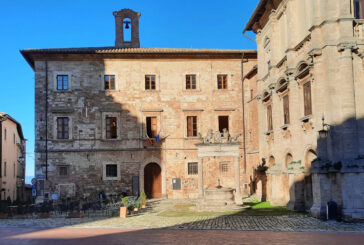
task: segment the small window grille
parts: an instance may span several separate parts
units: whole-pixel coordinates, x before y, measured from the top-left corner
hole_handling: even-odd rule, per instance
[[[188,175],[197,175],[198,173],[198,163],[196,162],[191,162],[189,163],[188,164]]]

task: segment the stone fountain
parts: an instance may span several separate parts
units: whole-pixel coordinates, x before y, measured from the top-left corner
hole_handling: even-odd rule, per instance
[[[204,201],[210,205],[214,206],[215,205],[219,206],[224,205],[229,205],[234,204],[234,189],[230,188],[222,187],[220,184],[220,179],[218,179],[218,184],[217,186],[213,188],[209,188],[205,190]]]

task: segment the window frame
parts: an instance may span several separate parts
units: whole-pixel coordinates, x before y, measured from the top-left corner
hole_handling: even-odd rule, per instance
[[[312,115],[313,111],[312,110],[312,90],[311,81],[307,81],[302,85],[303,89],[303,98],[304,112],[304,116],[307,116]]]
[[[185,77],[185,90],[189,91],[193,90],[197,90],[197,75],[195,74],[186,74]]]
[[[61,92],[66,92],[66,93],[72,90],[72,73],[68,71],[54,71],[53,74],[53,90],[56,92],[63,93]],[[59,90],[58,87],[58,80],[57,76],[68,76],[68,89],[66,90]]]
[[[118,169],[117,164],[107,164],[106,167],[106,177],[109,178],[114,178],[118,176]],[[110,169],[110,167],[115,167],[115,169]]]
[[[149,138],[156,138],[158,134],[158,117],[156,116],[146,116],[145,118],[146,132]]]
[[[290,124],[290,116],[289,99],[289,94],[285,94],[282,99],[283,101],[283,113],[284,125],[286,125]]]
[[[227,90],[229,89],[228,80],[228,74],[217,74],[217,89],[220,90]]]
[[[70,118],[66,116],[60,116],[56,117],[56,139],[59,140],[69,140],[70,138]],[[66,118],[67,123],[65,124],[64,122]],[[58,128],[61,126],[61,129]],[[61,122],[63,123],[60,123]]]
[[[69,75],[67,74],[57,74],[56,77],[56,90],[59,91],[68,91],[69,89]],[[67,84],[65,87],[65,82],[63,78],[62,80],[62,85],[60,89],[59,82],[59,77],[67,78]]]
[[[67,165],[59,165],[58,168],[58,176],[61,177],[68,177],[69,175],[69,166]],[[66,173],[65,171],[66,174],[62,174],[62,169],[66,169]]]
[[[273,131],[273,119],[272,115],[273,117],[272,113],[273,107],[272,109],[272,104],[268,104],[266,107],[267,115],[266,113],[267,117],[267,130],[269,131]]]
[[[121,178],[120,163],[116,162],[103,162],[102,164],[103,166],[102,171],[103,181],[118,180],[119,180],[120,182]],[[106,171],[107,165],[116,165],[117,167],[117,176],[113,177],[109,177],[106,175]]]
[[[118,137],[118,118],[114,116],[112,116],[106,115],[105,120],[105,138],[108,139],[117,139]],[[116,123],[115,124],[113,127],[112,123]]]
[[[114,74],[104,74],[103,85],[103,89],[106,91],[115,91],[116,89],[116,75]],[[108,78],[109,79],[108,84],[108,89],[106,86],[106,78]],[[109,80],[112,78],[113,78],[113,80]]]
[[[353,14],[355,19],[364,19],[364,1],[362,0],[353,0]]]
[[[156,75],[154,74],[146,74],[145,77],[144,90],[147,91],[155,91],[157,90],[157,86]],[[153,84],[154,85],[154,89],[153,86]],[[154,84],[152,83],[154,82]],[[154,78],[154,81],[153,80]]]
[[[196,115],[191,115],[186,116],[186,128],[187,132],[186,133],[187,138],[197,137],[198,135],[198,120]]]
[[[199,174],[198,171],[198,162],[188,162],[187,165],[187,174],[190,176],[195,176]]]
[[[227,120],[228,121],[223,124],[227,125],[227,128],[228,132],[230,132],[230,115],[218,115],[218,129],[221,134],[223,134],[223,129],[226,128],[226,127],[222,127],[224,126],[219,123],[221,122],[223,118],[226,118]]]

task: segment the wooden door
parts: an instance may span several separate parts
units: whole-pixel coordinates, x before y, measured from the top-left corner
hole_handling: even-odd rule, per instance
[[[161,186],[161,169],[158,164],[154,163],[150,163],[145,167],[144,172],[144,189],[146,194],[148,198],[160,198],[162,197]]]

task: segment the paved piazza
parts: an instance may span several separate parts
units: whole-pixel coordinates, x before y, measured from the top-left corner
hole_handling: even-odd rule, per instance
[[[105,218],[107,217],[62,218],[40,219],[31,218],[29,219],[0,219],[0,228],[18,227],[21,228],[54,228],[58,227],[77,228],[111,228],[134,229],[159,229],[182,230],[226,230],[249,231],[266,231],[299,232],[355,232],[364,233],[364,223],[343,223],[332,221],[326,222],[311,217],[307,215],[261,216],[252,216],[246,215],[242,212],[233,214],[213,212],[175,212],[180,206],[189,204],[168,200],[164,200],[151,208],[146,212],[134,216],[130,216],[125,219],[117,217]]]
[[[44,229],[40,230],[27,228],[8,229],[0,228],[0,241],[1,245],[28,245],[32,244],[41,245],[59,245],[66,245],[70,244],[87,245],[95,244],[110,245],[116,244],[120,245],[125,244],[225,244],[252,244],[256,245],[265,244],[281,244],[285,245],[300,244],[311,245],[328,244],[332,245],[347,244],[354,245],[363,244],[364,234],[322,233],[274,232],[238,231],[199,231],[195,230],[191,231],[181,230],[145,230],[109,229],[64,228]]]

